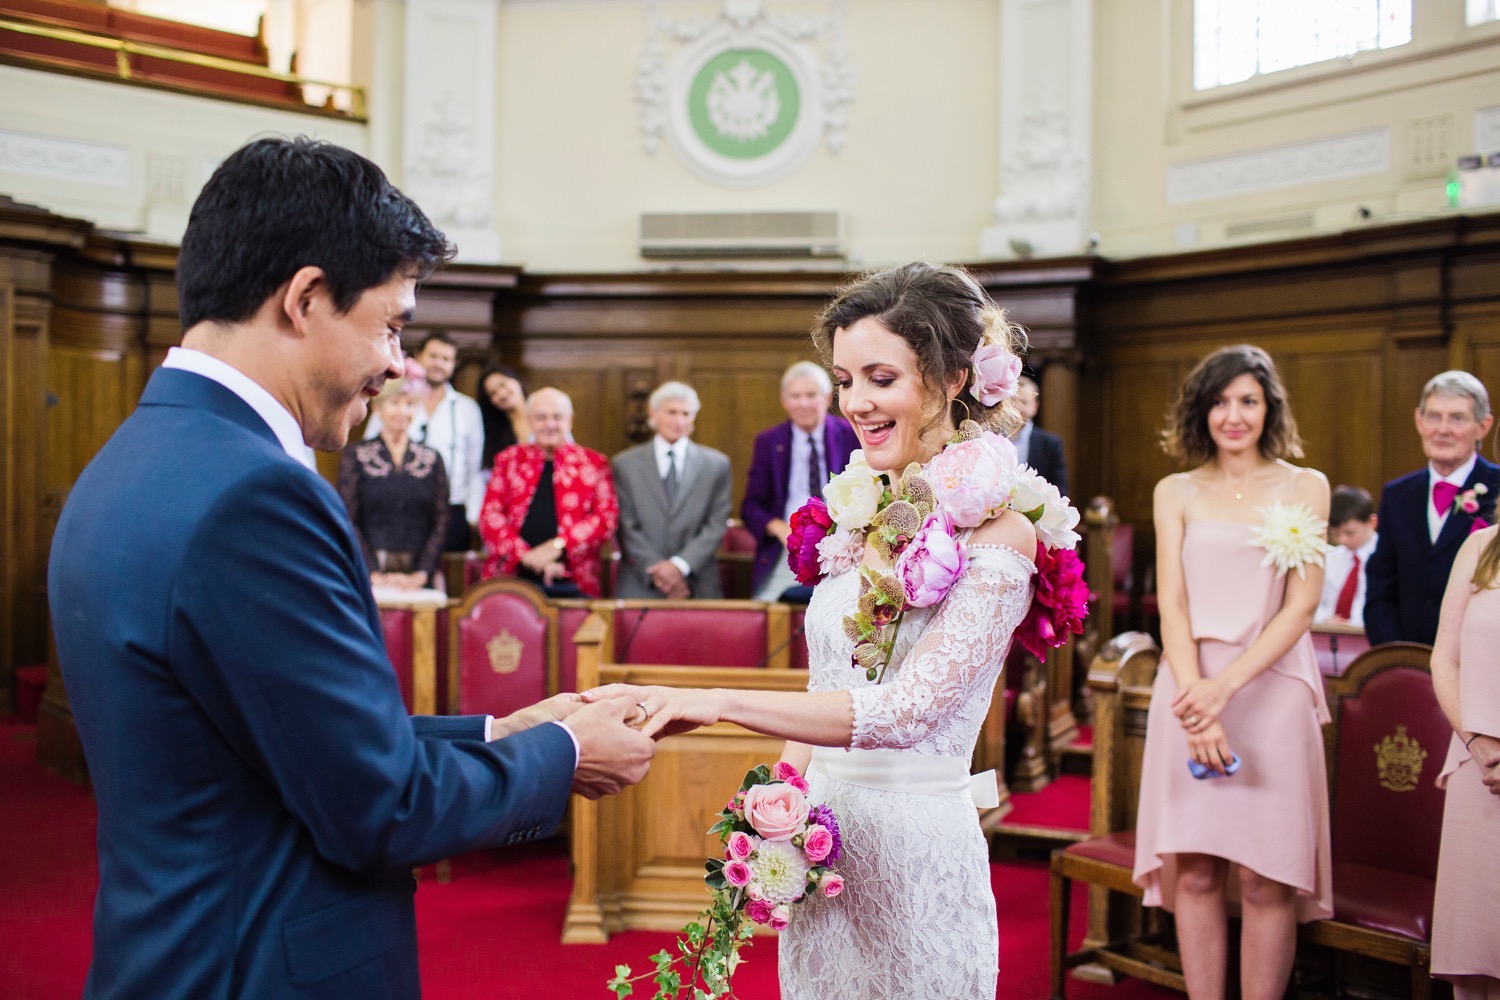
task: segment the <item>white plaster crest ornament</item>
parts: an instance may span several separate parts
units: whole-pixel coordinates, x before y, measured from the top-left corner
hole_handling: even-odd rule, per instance
[[[645,152],[654,156],[664,138],[684,164],[707,180],[729,186],[750,186],[770,182],[803,165],[821,139],[835,155],[841,151],[856,79],[844,33],[845,0],[830,0],[827,16],[782,16],[768,13],[762,0],[724,0],[722,11],[712,16],[668,19],[654,2],[647,8],[647,34],[636,73],[636,100]]]
[[[1025,94],[1018,141],[1002,157],[1002,194],[996,199],[993,210],[997,223],[1082,219],[1087,196],[1085,173],[1070,139],[1071,117],[1063,95],[1056,86],[1032,84]]]
[[[490,171],[474,154],[474,123],[459,115],[456,109],[467,106],[456,100],[452,93],[445,91],[440,97],[432,101],[422,126],[422,139],[419,149],[411,151],[405,169],[406,186],[438,227],[488,228],[492,220],[490,200]]]

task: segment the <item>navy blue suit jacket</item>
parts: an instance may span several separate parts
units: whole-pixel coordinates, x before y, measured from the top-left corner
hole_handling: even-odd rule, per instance
[[[1477,516],[1454,511],[1449,514],[1435,543],[1430,538],[1426,510],[1430,502],[1429,473],[1426,467],[1385,484],[1379,507],[1379,541],[1366,569],[1367,593],[1364,615],[1365,627],[1371,644],[1399,641],[1433,644],[1436,635],[1442,600],[1457,552],[1470,533],[1476,516],[1495,524],[1495,498],[1500,489],[1500,468],[1480,457],[1466,482],[1465,490],[1483,482],[1489,488]]]
[[[1060,437],[1033,424],[1028,444],[1028,453],[1027,464],[1051,484],[1057,487],[1060,493],[1065,496],[1069,496],[1066,460],[1062,441]]]
[[[741,512],[747,528],[757,540],[752,593],[757,591],[771,575],[776,562],[786,556],[786,546],[765,531],[770,522],[784,517],[790,482],[793,423],[788,419],[756,436]],[[824,420],[823,452],[830,476],[843,471],[851,452],[858,447],[858,440],[852,427],[843,418],[828,414]]]
[[[342,503],[330,485],[284,453],[267,424],[242,400],[210,379],[176,369],[155,372],[138,407],[80,476],[61,515],[50,557],[49,596],[57,649],[97,799],[99,879],[87,998],[410,998],[419,996],[411,866],[483,846],[502,845],[550,833],[561,819],[571,783],[575,752],[567,732],[550,724],[486,745],[482,717],[408,718],[386,655],[367,570]]]

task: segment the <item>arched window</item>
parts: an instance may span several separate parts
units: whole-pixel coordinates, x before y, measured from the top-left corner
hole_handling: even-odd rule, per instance
[[[1412,40],[1412,0],[1194,0],[1194,88],[1204,90],[1295,67],[1354,55],[1360,51],[1391,48]],[[1492,12],[1497,0],[1468,0],[1470,9],[1487,4]]]

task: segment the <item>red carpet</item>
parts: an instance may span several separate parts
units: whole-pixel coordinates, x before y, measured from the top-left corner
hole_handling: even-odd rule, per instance
[[[557,840],[512,851],[476,854],[455,861],[453,882],[439,886],[427,870],[417,898],[423,989],[428,1000],[499,1000],[511,997],[610,997],[603,984],[622,961],[644,972],[647,956],[670,944],[671,935],[639,932],[616,935],[607,945],[559,945],[558,937],[569,889],[565,847]],[[88,794],[35,764],[34,727],[0,723],[0,858],[6,859],[0,878],[0,996],[8,1000],[70,1000],[80,995],[88,963],[92,899],[96,884],[94,807]],[[992,865],[1001,936],[1000,998],[1047,998],[1047,875],[1042,862]],[[775,983],[775,940],[757,938],[736,978],[736,994],[744,1000],[780,1000]],[[1078,1000],[1160,1000],[1178,995],[1127,979],[1113,989],[1070,980],[1069,996]],[[1081,887],[1074,897],[1073,927],[1075,944],[1085,923]],[[651,997],[650,989],[637,989],[636,998]]]
[[[1004,825],[1014,827],[1044,827],[1087,832],[1089,825],[1090,801],[1090,779],[1084,776],[1064,774],[1057,777],[1038,793],[1011,793],[1012,811],[1004,817]]]

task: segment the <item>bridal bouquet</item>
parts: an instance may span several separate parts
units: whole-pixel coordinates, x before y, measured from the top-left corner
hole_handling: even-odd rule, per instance
[[[761,765],[747,773],[743,784],[708,833],[720,835],[724,856],[707,860],[705,881],[713,897],[710,906],[684,928],[677,942],[678,956],[665,949],[650,958],[655,968],[637,976],[628,965],[618,965],[607,987],[619,998],[632,996],[635,981],[652,978],[657,988],[654,1000],[676,1000],[685,988],[694,1000],[711,1000],[728,994],[732,975],[742,958],[738,952],[757,924],[780,930],[789,924],[792,907],[817,896],[834,897],[843,892],[843,879],[831,869],[843,853],[838,822],[830,807],[808,803],[808,785],[797,769],[781,761],[771,767]]]
[[[827,575],[859,568],[861,579],[857,607],[843,619],[844,634],[854,643],[851,664],[876,683],[884,678],[906,609],[934,606],[954,587],[967,567],[967,551],[957,536],[961,529],[975,528],[1008,507],[1030,519],[1036,532],[1037,585],[1032,604],[1016,633],[1016,641],[1039,657],[1081,631],[1089,596],[1077,554],[1079,513],[1059,491],[1029,467],[1019,465],[1014,446],[1005,438],[965,420],[956,436],[925,468],[913,462],[894,483],[867,466],[861,451],[853,452],[844,471],[833,477],[823,493],[825,499],[814,498],[791,516],[788,542],[789,564],[801,584],[814,585]],[[867,541],[892,569],[886,573],[861,564]]]

